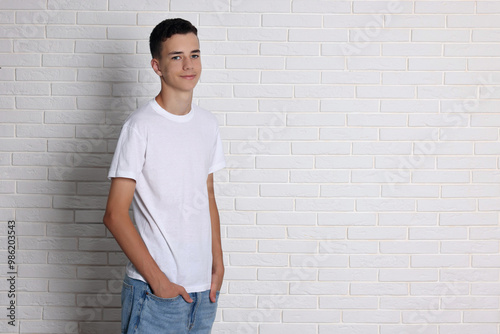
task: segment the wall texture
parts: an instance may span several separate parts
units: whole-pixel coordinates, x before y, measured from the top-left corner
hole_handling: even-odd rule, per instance
[[[130,112],[157,94],[160,83],[149,65],[148,36],[154,25],[168,17],[186,17],[199,27],[204,71],[196,93],[196,102],[215,113],[220,122],[229,167],[215,175],[227,270],[214,333],[305,334],[498,334],[500,319],[500,231],[498,213],[500,206],[499,135],[500,115],[500,2],[488,1],[182,0],[0,0],[0,296],[0,333],[119,333],[121,279],[126,258],[101,222],[109,185],[106,175],[121,125]],[[8,232],[14,230],[16,236],[15,267],[9,268]],[[10,311],[6,308],[15,302],[15,326],[8,325]],[[9,230],[8,220],[17,221]]]

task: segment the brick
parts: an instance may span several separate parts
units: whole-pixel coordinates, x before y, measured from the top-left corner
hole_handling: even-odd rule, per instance
[[[37,69],[33,68],[29,69],[22,68],[18,68],[16,71],[16,80],[19,81],[75,81],[76,77],[76,70],[70,69],[61,69],[41,68]]]
[[[293,93],[292,87],[281,85],[282,86],[271,85],[239,85],[234,87],[234,96],[237,97],[251,98],[264,97],[282,98],[287,97],[291,97]]]
[[[407,234],[407,229],[403,227],[365,227],[349,227],[347,237],[350,240],[373,240],[377,239],[390,240],[405,239]]]
[[[224,322],[230,322],[243,323],[256,322],[261,323],[274,322],[278,322],[281,317],[279,310],[266,310],[266,312],[260,312],[256,310],[246,309],[224,309],[223,312],[223,318]]]
[[[405,197],[439,197],[439,187],[435,186],[411,185],[399,185],[387,186],[383,185],[382,188],[382,197],[394,197],[398,198]]]
[[[114,238],[79,238],[79,244],[78,248],[81,252],[86,250],[91,251],[117,251],[121,250]]]
[[[497,215],[494,213],[441,213],[439,217],[439,224],[444,226],[461,225],[497,225]]]
[[[293,201],[290,199],[280,199],[258,198],[237,198],[235,203],[235,207],[237,210],[250,211],[256,210],[275,211],[291,211],[293,207]]]
[[[494,334],[498,332],[496,325],[492,324],[462,324],[454,325],[446,324],[442,324],[439,326],[441,334],[462,334],[473,333],[477,331],[486,334]]]
[[[258,296],[258,308],[271,308],[286,309],[312,309],[316,308],[317,300],[316,296],[282,296],[277,298],[274,296]]]
[[[331,156],[316,156],[316,168],[319,169],[335,168],[336,169],[352,169],[371,169],[373,166],[373,159],[370,157],[354,156],[347,157]]]
[[[82,3],[78,1],[74,0],[48,0],[48,9],[53,10],[107,10],[106,4],[98,0],[93,0],[85,2],[87,3]]]
[[[410,227],[409,232],[409,239],[412,240],[450,240],[467,239],[467,232],[465,228],[461,227]]]
[[[55,264],[78,264],[80,265],[85,264],[106,264],[107,260],[106,253],[102,252],[83,252],[49,252],[48,259],[48,263]]]
[[[466,64],[465,59],[457,58],[453,59],[435,58],[410,58],[409,61],[409,70],[414,71],[440,71],[449,70],[447,71],[465,70]],[[425,87],[425,89],[419,87],[418,92],[427,92],[429,88]],[[474,94],[473,90],[469,90],[464,96],[468,96]],[[418,98],[426,98],[425,94],[424,96],[419,94]],[[439,89],[442,91],[446,91],[446,89]],[[460,98],[457,95],[456,98]],[[461,95],[462,98],[464,95]],[[426,97],[428,98],[431,96]]]
[[[496,159],[493,157],[477,157],[474,159],[469,158],[453,157],[438,157],[438,162],[437,167],[444,169],[490,169],[496,167]]]
[[[320,253],[327,253],[332,252],[336,254],[373,254],[377,253],[378,249],[376,242],[372,241],[339,241],[337,240],[333,242],[326,242],[320,241]],[[327,235],[329,240],[338,239],[345,239],[345,229],[341,228],[336,235],[329,232]],[[322,239],[318,234],[317,238]],[[318,227],[318,231],[321,231]]]
[[[140,4],[130,0],[122,1],[111,0],[109,4],[109,10],[124,11],[130,10],[137,11],[158,10],[162,10],[169,11],[168,4],[169,3],[165,3],[159,0],[147,0],[141,3]],[[173,6],[177,5],[178,2],[173,2],[172,5]]]
[[[30,181],[19,181],[17,187],[17,192],[21,194],[68,194],[75,194],[75,190],[76,188],[74,183],[66,182],[52,182],[40,181],[36,182]]]
[[[416,171],[412,172],[412,182],[419,183],[469,183],[470,179],[469,172],[455,171]]]
[[[397,112],[399,113],[406,112],[410,113],[409,117],[410,121],[409,125],[412,125],[411,121],[413,117],[425,116],[425,119],[435,117],[435,116],[431,114],[421,115],[415,113],[437,113],[439,109],[439,105],[438,101],[428,100],[382,100],[381,103],[381,112]],[[388,74],[391,79],[386,80],[396,79],[393,77],[391,77],[391,72],[388,72]],[[383,75],[383,79],[388,77]],[[395,82],[391,82],[392,84],[396,84]],[[401,75],[405,75],[402,72]]]
[[[10,54],[0,54],[0,61],[3,66],[21,67],[26,66],[40,66],[41,60],[41,56],[37,54],[20,54],[16,55]]]
[[[321,17],[317,15],[291,14],[262,14],[262,26],[265,27],[314,27],[318,28],[322,26]]]
[[[270,41],[285,42],[287,38],[287,29],[269,28],[250,28],[246,27],[244,28],[229,28],[227,31],[227,41],[254,41],[256,40],[261,41]]]
[[[260,193],[262,197],[314,197],[318,196],[319,191],[319,187],[315,185],[307,185],[273,184],[264,184],[260,186]]]
[[[438,324],[445,323],[456,323],[461,321],[461,313],[457,311],[429,310],[426,315],[425,319],[419,318],[414,317],[412,312],[406,311],[402,312],[403,323],[425,323],[423,324],[434,323]]]
[[[314,85],[304,85],[300,86],[296,85],[295,88],[295,98],[328,98],[332,96],[347,98],[353,98],[355,93],[353,87],[345,86],[336,86]],[[321,111],[325,111],[322,107]]]
[[[406,331],[417,331],[421,334],[436,334],[437,332],[438,325],[431,324],[427,324],[421,325],[412,324],[398,325],[384,324],[380,326],[381,334],[396,334],[403,333]],[[424,312],[420,311],[414,312],[414,314],[419,314]],[[429,299],[425,299],[426,302]]]
[[[262,168],[266,169],[270,168],[274,168],[281,169],[279,168],[288,169],[309,169],[313,167],[313,157],[289,156],[291,157],[281,156],[277,157],[271,156],[257,156],[256,159],[256,168]]]
[[[231,3],[231,12],[261,12],[268,13],[279,12],[283,12],[287,13],[290,12],[290,2],[287,0],[277,0],[270,3],[264,0],[257,0],[250,2],[240,1]]]
[[[132,25],[136,24],[136,13],[126,13],[122,12],[118,13],[108,12],[77,12],[77,23],[84,25],[97,25],[102,23],[100,22],[106,22],[107,25]]]
[[[439,245],[437,241],[380,241],[380,252],[384,254],[398,254],[402,253],[409,254],[434,254],[438,253]]]
[[[399,311],[387,311],[383,310],[377,311],[367,311],[357,310],[355,311],[344,311],[342,318],[344,322],[351,323],[376,323],[380,324],[385,323],[398,323],[400,318]]]
[[[495,28],[500,27],[500,23],[498,19],[498,15],[493,14],[489,15],[452,15],[448,17],[447,23],[449,28]]]
[[[415,13],[431,14],[436,13],[457,14],[470,13],[474,13],[474,4],[466,2],[458,1],[416,1],[415,4]]]
[[[478,227],[476,228],[471,228],[470,234],[470,238],[471,240],[475,240],[479,239],[482,240],[493,239],[497,238],[500,234],[500,229],[493,227]]]
[[[104,237],[106,233],[105,228],[103,224],[63,224],[65,225],[57,224],[47,224],[47,236],[72,237]]]
[[[288,36],[288,41],[291,42],[346,42],[348,39],[348,30],[344,29],[331,29],[325,28],[319,29],[313,28],[305,29],[297,28],[289,29]]]
[[[317,249],[317,242],[308,241],[290,241],[278,240],[280,241],[272,240],[260,240],[258,243],[258,251],[262,253],[315,253]]]
[[[474,283],[471,285],[472,289],[471,290],[473,295],[484,295],[489,296],[496,295],[500,295],[500,291],[498,288],[498,283],[486,283],[480,282],[482,283]]]
[[[359,283],[355,282],[351,284],[351,295],[358,295],[385,296],[392,295],[394,296],[401,295],[408,296],[408,284],[404,283]]]
[[[74,294],[60,293],[48,293],[18,293],[18,305],[23,306],[47,306],[51,305],[66,306],[75,306],[75,299]],[[47,284],[47,282],[44,283]]]
[[[250,14],[230,13],[219,12],[217,13],[199,13],[200,21],[200,25],[205,26],[225,26],[223,25],[234,27],[232,26],[237,26],[260,27],[260,15],[251,13]]]
[[[263,72],[261,75],[261,83],[266,84],[284,84],[288,83],[305,84],[309,83],[312,84],[316,84],[320,82],[320,77],[319,73],[315,73],[307,71],[275,71],[271,72]]]
[[[353,4],[353,13],[384,13],[393,14],[412,13],[412,3],[401,2],[379,1],[358,1]]]
[[[472,36],[472,41],[475,42],[495,42],[499,40],[500,38],[499,33],[500,35],[500,30],[496,29],[485,29],[484,31],[482,30],[474,30]]]
[[[336,323],[340,322],[340,311],[322,310],[316,310],[312,311],[308,310],[283,310],[283,323],[300,323],[304,322],[317,323]]]
[[[438,85],[442,83],[442,74],[433,72],[386,72],[382,74],[382,80],[383,84],[392,85],[414,85],[418,84],[433,85]],[[412,111],[417,112],[422,112],[423,107],[430,105],[429,101],[414,101],[420,104],[412,107]],[[394,105],[396,101],[386,101],[389,102],[393,102]],[[404,101],[404,102],[408,103],[408,101]],[[410,110],[405,110],[408,112]]]
[[[464,268],[469,266],[469,256],[467,255],[411,255],[411,268],[440,268],[444,267],[449,268]]]
[[[316,269],[306,269],[302,268],[298,269],[290,268],[259,268],[257,277],[259,281],[299,281],[310,280],[312,281],[316,279],[317,271]]]
[[[321,45],[321,55],[328,56],[379,56],[381,47],[380,43],[353,43],[330,43]]]
[[[351,13],[351,8],[350,3],[346,2],[332,2],[320,0],[299,0],[292,3],[292,12],[320,13]]]
[[[348,257],[343,255],[320,254],[322,255],[290,255],[290,267],[311,268],[348,268]]]
[[[499,304],[498,299],[493,297],[489,298],[487,297],[483,298],[477,297],[453,297],[449,298],[443,298],[443,305],[445,309],[458,309],[462,308],[467,309],[493,309],[498,308]]]
[[[345,73],[331,72],[325,71],[327,72],[323,72],[321,80],[322,83],[331,84],[376,84],[380,83],[380,74],[372,72],[349,72]],[[340,61],[339,66],[340,68]]]
[[[55,278],[72,278],[76,277],[76,268],[71,266],[50,265],[46,264],[31,264],[27,265],[18,265],[18,274],[20,278],[48,278],[52,279]],[[21,304],[21,299],[19,295],[19,305],[37,305],[38,296],[32,296],[25,302]],[[64,299],[57,298],[57,294],[52,294],[44,297],[54,298],[59,303],[61,303],[57,305],[64,305]],[[71,303],[74,304],[74,295],[71,295]],[[59,249],[63,248],[59,244]],[[75,248],[69,247],[67,249],[73,249]],[[28,239],[27,238],[23,238],[18,240]],[[46,238],[43,238],[44,243]],[[74,240],[76,246],[76,240],[72,239]],[[42,240],[41,238],[39,239],[36,240]]]
[[[333,296],[324,296],[320,298],[320,308],[343,309],[376,309],[378,306],[378,302],[376,297],[349,297],[339,296],[341,297]]]
[[[28,25],[4,25],[0,27],[0,34],[5,38],[14,38],[25,39],[40,38],[44,38],[45,32],[44,34],[44,29],[42,26]]]
[[[275,70],[284,69],[284,60],[280,57],[265,57],[267,56],[253,57],[250,56],[246,57],[241,56],[239,57],[233,56],[229,57],[229,55],[226,59],[226,69],[250,69]]]
[[[311,44],[300,44],[282,43],[276,42],[270,43],[260,43],[260,54],[264,56],[318,56],[320,52],[319,49],[319,45]]]
[[[392,15],[387,17],[386,15],[384,25],[386,27],[397,28],[401,28],[405,27],[410,28],[444,28],[446,23],[446,15]]]
[[[394,58],[368,57],[370,58],[347,58],[347,69],[352,70],[381,70],[385,71],[390,70],[406,70],[406,59],[400,57]]]
[[[401,255],[351,255],[350,258],[350,267],[353,268],[407,268],[409,264],[409,256]]]
[[[228,226],[228,238],[245,238],[262,239],[260,238],[271,239],[275,238],[278,239],[284,239],[285,235],[285,231],[284,227],[255,226]]]
[[[21,40],[14,41],[14,52],[25,53],[72,53],[74,50],[74,41],[58,40],[33,40],[23,39]],[[17,69],[22,70],[23,69]]]
[[[11,24],[15,23],[15,12],[13,11],[7,12],[9,11],[3,11],[0,15],[0,23],[5,24]],[[12,44],[7,41],[4,41],[0,44],[4,43],[7,44]]]
[[[313,126],[341,126],[345,125],[345,118],[343,115],[314,113],[307,114],[293,114],[287,115],[287,126],[304,126],[308,125]],[[292,151],[294,148],[294,144],[298,145],[307,143],[292,143]],[[333,143],[328,145],[335,147]],[[296,152],[300,151],[297,146]],[[322,144],[318,143],[319,147]]]
[[[291,213],[283,212],[257,212],[257,218],[256,223],[259,225],[314,225],[316,221],[316,215],[313,213],[302,212],[302,213],[295,212]]]
[[[4,69],[0,74],[0,81],[14,81],[15,79],[14,69]],[[8,101],[4,101],[1,106],[3,107],[4,106],[8,105],[10,103]],[[2,51],[2,45],[0,42],[0,51]]]
[[[35,208],[28,208],[24,209],[16,209],[16,218],[21,221],[30,222],[47,222],[62,223],[74,220],[73,219],[73,212],[68,210],[69,211],[49,209]]]
[[[406,183],[410,181],[410,173],[404,170],[394,171],[381,171],[367,170],[365,171],[361,170],[352,171],[352,175],[351,179],[353,183],[386,183],[390,184],[399,183]]]
[[[262,294],[281,295],[285,295],[287,290],[287,284],[284,282],[251,282],[235,281],[229,283],[229,293],[233,294]]]
[[[361,15],[363,14],[355,15],[323,15],[324,26],[327,28],[347,28],[345,27],[354,28],[361,28],[380,29],[383,25],[384,20],[383,15]]]
[[[462,254],[485,253],[495,253],[497,250],[497,245],[495,241],[491,240],[487,240],[485,241],[446,241],[442,242],[441,249],[441,253],[446,254]]]
[[[2,91],[2,95],[48,95],[50,91],[50,86],[46,83],[32,83],[29,85],[13,83],[8,82],[4,83],[0,82],[0,88]]]
[[[0,206],[6,208],[46,208],[50,207],[50,198],[46,196],[40,195],[0,195]]]
[[[348,211],[354,211],[354,201],[346,199],[302,199],[298,198],[296,201],[296,211],[328,211],[333,210],[345,212]]]
[[[347,125],[351,127],[393,127],[404,127],[407,120],[406,115],[400,114],[382,114],[378,115],[368,114],[351,114],[347,116]],[[380,129],[383,130],[390,130],[388,129]],[[358,91],[359,95],[362,93]]]
[[[260,330],[259,332],[263,334],[311,334],[316,332],[316,326],[309,324],[263,324],[259,326]]]

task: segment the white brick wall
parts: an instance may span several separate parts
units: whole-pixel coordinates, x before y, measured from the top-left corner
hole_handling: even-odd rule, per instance
[[[148,36],[154,25],[167,17],[184,17],[199,27],[204,73],[195,93],[196,103],[215,112],[221,127],[229,167],[215,175],[227,271],[213,333],[308,334],[500,334],[500,230],[498,212],[500,208],[499,136],[500,114],[500,4],[494,1],[188,0],[0,0],[0,277],[7,274],[7,220],[17,220],[17,327],[7,325],[7,280],[0,280],[0,333],[115,333],[119,332],[121,279],[126,258],[101,222],[109,184],[105,177],[121,126],[128,113],[155,95],[160,86],[149,65]]]

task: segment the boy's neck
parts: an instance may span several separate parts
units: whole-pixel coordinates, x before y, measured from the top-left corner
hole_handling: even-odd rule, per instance
[[[168,112],[177,115],[184,115],[190,112],[191,108],[193,92],[185,92],[174,94],[168,90],[162,89],[159,94],[155,98],[156,102],[164,109]]]

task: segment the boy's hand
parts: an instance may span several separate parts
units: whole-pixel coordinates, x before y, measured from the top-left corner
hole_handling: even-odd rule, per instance
[[[210,293],[210,298],[211,302],[215,303],[216,301],[216,292],[220,290],[222,285],[224,273],[224,266],[222,265],[214,265],[212,271],[212,279]]]
[[[153,292],[157,297],[164,298],[173,298],[179,296],[177,295],[181,295],[187,303],[192,303],[193,301],[185,289],[185,288],[180,285],[170,282],[166,283],[168,284],[161,284],[153,290],[153,288],[152,287]]]

